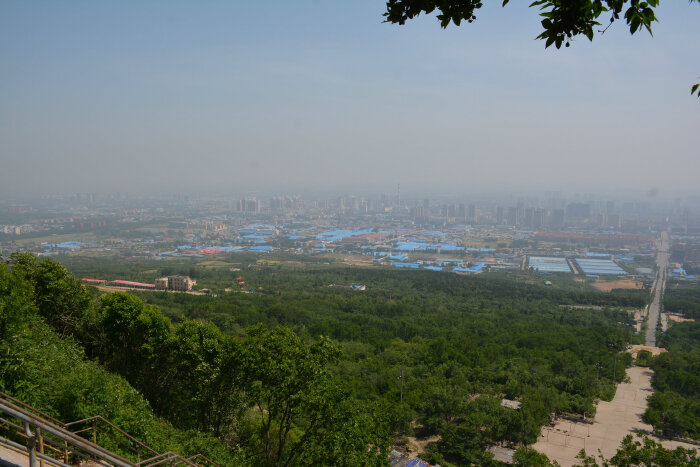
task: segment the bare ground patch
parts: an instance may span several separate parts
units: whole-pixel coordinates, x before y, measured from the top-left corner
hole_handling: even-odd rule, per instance
[[[609,281],[597,281],[593,283],[593,287],[601,291],[609,292],[614,289],[643,289],[643,282],[639,281],[624,279],[623,280]]]

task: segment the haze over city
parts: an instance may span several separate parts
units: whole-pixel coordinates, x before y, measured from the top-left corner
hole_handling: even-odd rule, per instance
[[[442,30],[434,16],[422,16],[403,26],[382,23],[383,2],[69,2],[27,1],[0,4],[0,192],[1,196],[102,191],[356,190],[393,191],[399,182],[405,192],[447,194],[486,191],[580,190],[586,192],[697,193],[699,101],[688,92],[700,73],[699,7],[683,2],[666,2],[658,9],[653,38],[645,31],[632,36],[623,24],[616,24],[592,42],[578,38],[568,49],[547,49],[534,37],[541,31],[537,11],[517,1],[502,9],[499,2],[487,2],[474,23]]]
[[[204,0],[0,0],[0,467],[84,466],[151,467],[168,464],[194,467],[327,466],[446,467],[469,466],[700,466],[700,76],[700,0],[350,0],[244,1]]]

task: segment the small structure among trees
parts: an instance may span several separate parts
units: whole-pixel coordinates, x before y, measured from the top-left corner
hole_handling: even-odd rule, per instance
[[[192,279],[188,276],[180,275],[175,275],[173,276],[168,276],[159,278],[155,280],[155,286],[157,290],[190,291],[195,284],[196,286],[196,281]]]

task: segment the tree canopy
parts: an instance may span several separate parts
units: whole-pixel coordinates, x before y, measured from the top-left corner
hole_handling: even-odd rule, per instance
[[[536,38],[545,41],[545,48],[555,44],[557,50],[563,45],[569,48],[571,40],[578,36],[582,35],[592,41],[596,33],[602,34],[615,22],[623,18],[632,35],[645,28],[652,35],[652,24],[658,20],[655,12],[661,1],[657,0],[640,1],[636,0],[535,0],[529,6],[540,8],[541,23],[543,30]],[[428,14],[437,11],[437,17],[443,29],[452,23],[458,26],[464,21],[471,23],[476,20],[476,11],[484,5],[481,0],[387,0],[386,22],[402,25],[423,13]],[[691,87],[691,93],[700,95],[700,82]],[[502,5],[506,6],[510,0],[503,0]],[[700,2],[700,0],[689,0],[689,3]]]

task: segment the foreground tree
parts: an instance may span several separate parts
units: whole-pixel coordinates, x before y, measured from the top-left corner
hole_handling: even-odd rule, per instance
[[[536,37],[545,41],[545,48],[553,44],[559,49],[563,43],[567,48],[576,36],[583,35],[592,41],[596,31],[601,34],[623,16],[632,35],[643,28],[652,34],[652,23],[658,21],[654,10],[659,6],[660,0],[536,0],[529,6],[539,7],[541,11],[543,32]],[[476,19],[476,12],[484,3],[479,0],[387,0],[387,10],[384,14],[386,22],[402,24],[422,13],[429,14],[436,10],[440,13],[436,15],[443,29],[447,27],[451,22],[458,26],[464,21],[471,23]],[[691,93],[700,95],[700,82],[691,87]],[[511,0],[503,0],[503,7]],[[700,0],[689,0],[689,3],[700,2]],[[597,29],[603,26],[602,21],[608,24],[602,29]]]
[[[381,465],[386,457],[387,440],[383,439],[373,419],[347,399],[347,395],[329,376],[329,365],[337,361],[341,352],[325,337],[312,344],[305,343],[289,328],[267,329],[259,325],[248,329],[248,336],[240,348],[241,381],[260,421],[259,445],[263,464],[282,466],[301,464],[320,465]]]
[[[664,448],[661,444],[646,436],[638,435],[641,441],[634,440],[633,435],[627,435],[623,440],[619,449],[613,457],[607,460],[599,454],[599,462],[592,456],[587,456],[583,449],[577,457],[582,461],[581,465],[585,467],[602,465],[604,467],[626,467],[630,466],[653,467],[700,466],[697,450],[678,447],[674,449]]]
[[[91,296],[82,285],[80,281],[71,274],[59,263],[50,259],[44,259],[39,261],[33,253],[16,253],[10,256],[10,263],[15,274],[21,275],[33,286],[35,302],[39,313],[61,336],[73,335],[80,332],[82,320],[91,303]]]
[[[153,357],[165,349],[165,344],[172,333],[172,326],[170,322],[155,306],[147,305],[136,296],[123,292],[115,292],[102,296],[100,306],[100,330],[97,336],[96,353],[104,365],[111,371],[118,373],[133,382],[137,381],[141,375],[150,373],[149,363]]]

